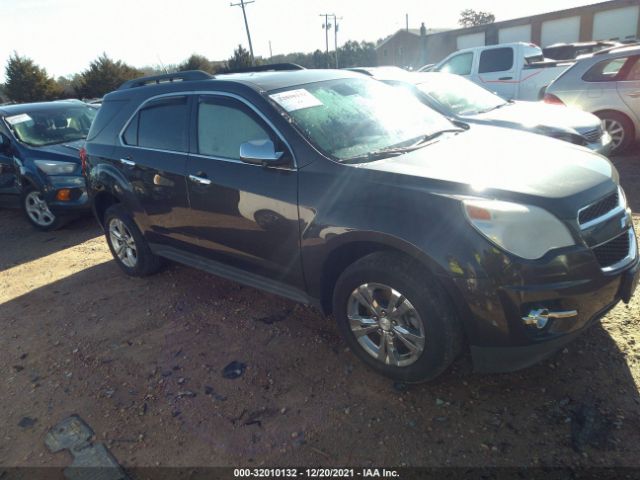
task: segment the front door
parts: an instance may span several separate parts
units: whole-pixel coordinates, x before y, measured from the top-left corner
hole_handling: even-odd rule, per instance
[[[202,95],[194,107],[192,124],[194,148],[188,162],[188,184],[191,212],[190,218],[199,236],[202,254],[210,259],[285,283],[301,286],[302,276],[299,249],[299,227],[297,201],[297,175],[292,154],[279,136],[263,117],[242,101],[228,96]],[[270,139],[288,159],[288,163],[276,166],[265,166],[246,163],[240,160],[240,145],[249,141]]]
[[[16,175],[17,171],[13,156],[11,153],[10,141],[8,136],[4,135],[5,142],[3,148],[0,144],[0,196],[5,195],[14,195],[19,193],[18,185]],[[1,131],[0,130],[0,135],[3,135]]]
[[[127,126],[122,137],[123,146],[117,146],[114,152],[114,162],[133,188],[134,200],[140,211],[134,212],[137,222],[142,228],[149,242],[183,247],[196,242],[188,221],[189,209],[185,174],[189,147],[188,122],[191,96],[183,95],[172,97],[162,97],[146,103],[136,114]]]

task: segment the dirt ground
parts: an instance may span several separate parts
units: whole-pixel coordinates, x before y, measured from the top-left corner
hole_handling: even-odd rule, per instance
[[[34,232],[18,211],[0,209],[0,469],[10,466],[67,466],[72,461],[67,452],[51,454],[44,445],[45,432],[72,413],[82,417],[123,466],[383,466],[640,466],[640,291],[629,305],[618,305],[605,319],[548,361],[516,374],[474,375],[468,355],[462,358],[435,383],[405,388],[371,372],[346,349],[332,320],[309,308],[177,264],[148,279],[127,279],[115,265],[93,218],[82,219],[55,233]],[[615,160],[640,228],[640,156],[637,152]],[[247,365],[240,379],[224,379],[221,370],[233,360]]]

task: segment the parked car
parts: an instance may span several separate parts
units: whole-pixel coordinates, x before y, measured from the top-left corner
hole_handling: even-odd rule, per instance
[[[97,110],[79,101],[65,100],[50,102],[8,105],[0,107],[0,202],[5,205],[14,205],[18,201],[27,218],[34,227],[41,230],[52,230],[62,225],[67,218],[90,211],[79,153]]]
[[[87,183],[94,210],[115,260],[127,275],[144,276],[157,272],[166,258],[332,312],[348,345],[370,368],[399,381],[414,382],[432,379],[442,373],[464,347],[469,344],[477,370],[511,371],[539,361],[581,333],[621,300],[629,302],[639,276],[636,238],[616,170],[605,158],[580,147],[529,133],[484,126],[463,130],[409,94],[351,71],[303,70],[212,76],[202,72],[187,72],[132,80],[106,96],[86,142]]]
[[[542,50],[534,44],[519,42],[515,43],[476,47],[460,50],[451,54],[435,66],[432,71],[458,74],[496,93],[507,100],[512,99],[534,101],[542,99],[546,87],[560,74],[570,66],[570,62],[545,61]]]
[[[622,47],[601,51],[580,60],[548,86],[544,99],[546,103],[561,105],[576,106],[596,115],[603,120],[604,126],[612,138],[612,150],[617,153],[625,151],[631,144],[640,139],[640,45]]]
[[[423,73],[414,73],[386,68],[373,67],[357,70],[385,83],[409,90],[425,104],[451,119],[472,124],[482,124],[528,131],[584,146],[604,155],[608,155],[611,143],[610,135],[603,129],[599,118],[589,113],[573,108],[560,108],[540,102],[506,101],[497,95],[474,83],[457,75],[439,72]]]
[[[589,54],[605,49],[619,46],[620,42],[610,41],[591,41],[587,42],[563,43],[557,43],[544,48],[542,49],[544,57],[554,60],[573,60],[582,55]]]

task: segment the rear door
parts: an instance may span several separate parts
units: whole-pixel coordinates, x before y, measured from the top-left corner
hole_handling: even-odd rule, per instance
[[[617,90],[622,100],[629,108],[635,116],[635,120],[636,122],[640,121],[640,56],[634,56],[629,59],[629,63],[624,67],[626,71],[622,80],[617,82]]]
[[[189,145],[188,126],[191,96],[185,95],[159,97],[145,103],[133,117],[124,129],[121,139],[122,144],[116,147],[114,153],[115,163],[131,185],[138,211],[134,212],[137,222],[142,228],[149,242],[182,246],[195,243],[188,222],[189,209],[185,174]]]
[[[513,47],[498,47],[485,49],[480,52],[478,63],[478,83],[508,100],[515,98],[517,91],[518,80],[517,76],[515,51]]]
[[[299,226],[297,202],[297,174],[292,153],[281,137],[264,117],[239,98],[221,95],[202,95],[194,107],[192,127],[194,148],[189,160],[188,169],[191,212],[190,217],[198,233],[203,255],[213,260],[279,281],[296,285],[303,284],[299,251]],[[283,151],[289,159],[288,165],[266,166],[245,163],[239,159],[240,145],[246,141],[272,139],[278,151]]]

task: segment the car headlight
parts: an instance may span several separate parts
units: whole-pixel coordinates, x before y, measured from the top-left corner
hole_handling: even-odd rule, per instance
[[[66,175],[72,174],[78,169],[78,164],[70,162],[57,161],[51,160],[35,160],[34,162],[39,169],[43,172],[48,175]]]
[[[486,238],[506,251],[525,259],[537,259],[542,257],[551,249],[571,246],[575,244],[570,232],[564,224],[549,212],[539,207],[495,200],[475,199],[463,199],[465,214],[470,223]]]

